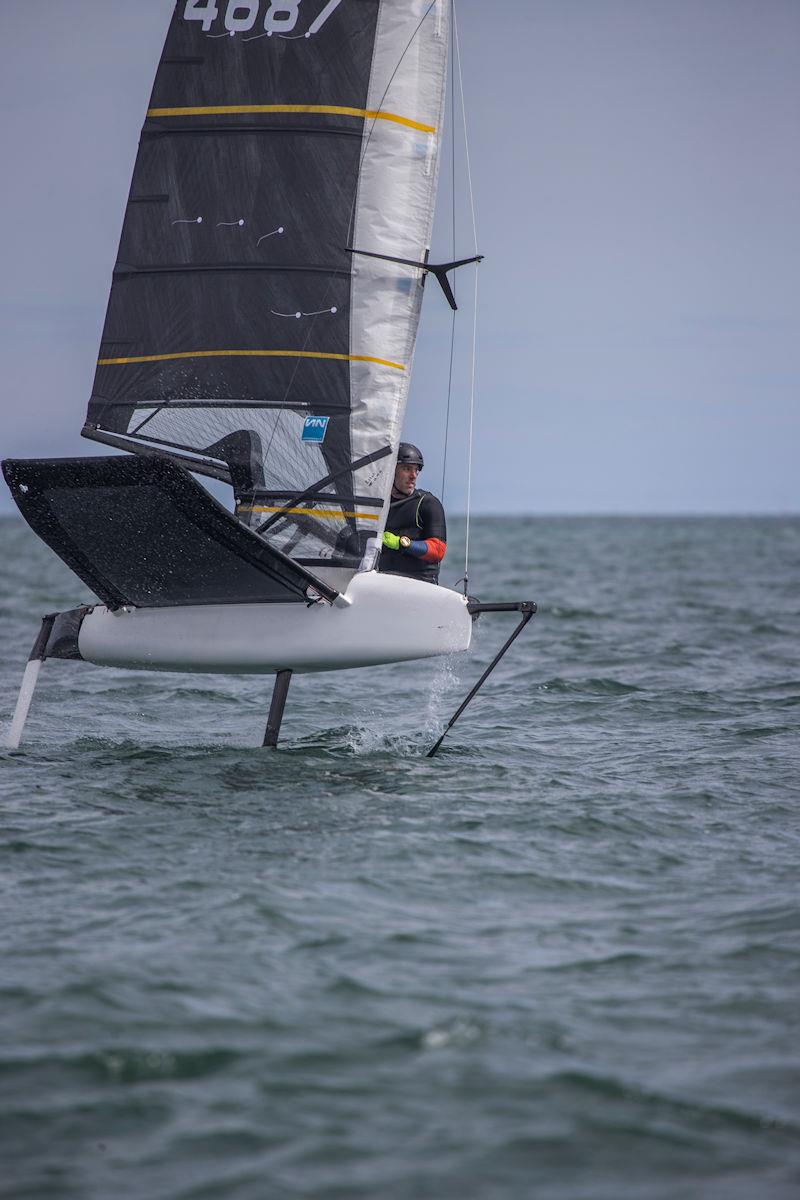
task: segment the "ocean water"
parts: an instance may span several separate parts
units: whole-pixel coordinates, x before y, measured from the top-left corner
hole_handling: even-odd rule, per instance
[[[423,754],[513,625],[513,616],[483,616],[467,657],[293,680],[279,750],[261,750],[271,680],[121,672],[50,660],[44,664],[21,750],[0,753],[2,893],[0,996],[0,1195],[18,1200],[335,1200],[584,1200],[769,1200],[800,1195],[800,950],[798,911],[800,773],[800,518],[524,518],[474,522],[471,590],[483,599],[536,599],[541,609],[431,761]],[[87,591],[18,520],[0,521],[2,720],[8,722],[40,614],[82,602]],[[447,581],[461,575],[456,527]]]

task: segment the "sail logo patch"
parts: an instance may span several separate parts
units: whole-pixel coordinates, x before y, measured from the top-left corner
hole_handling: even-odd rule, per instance
[[[301,436],[302,442],[322,443],[325,437],[329,420],[329,416],[310,416],[305,419]]]

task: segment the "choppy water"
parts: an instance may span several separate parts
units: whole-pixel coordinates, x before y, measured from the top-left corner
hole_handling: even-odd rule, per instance
[[[470,658],[293,680],[280,750],[261,751],[270,680],[113,672],[80,664],[46,662],[20,752],[0,755],[3,890],[0,1081],[3,1196],[92,1200],[260,1200],[284,1197],[515,1200],[643,1200],[793,1198],[800,1193],[798,852],[800,673],[800,519],[486,519],[475,524],[472,591],[486,599],[537,598],[541,610],[432,762],[421,756],[510,628],[513,617],[483,617]],[[8,719],[40,613],[82,601],[86,590],[16,520],[0,521],[3,720]]]

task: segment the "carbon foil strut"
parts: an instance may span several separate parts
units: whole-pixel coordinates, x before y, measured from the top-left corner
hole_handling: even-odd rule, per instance
[[[58,614],[52,612],[44,617],[29,656],[11,724],[4,738],[6,749],[18,749],[33,695],[39,672],[46,656],[48,641]]]
[[[286,700],[293,671],[287,669],[277,670],[266,730],[262,746],[273,748],[277,746]]]
[[[522,613],[521,620],[447,724],[439,739],[427,753],[426,757],[431,758],[435,756],[445,737],[515,640],[537,611],[537,604],[531,601],[499,603],[472,601],[468,602],[468,611],[474,616],[487,612],[505,612],[516,611]]]

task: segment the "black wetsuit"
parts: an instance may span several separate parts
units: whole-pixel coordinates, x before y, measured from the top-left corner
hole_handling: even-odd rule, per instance
[[[439,570],[446,546],[446,524],[444,510],[440,500],[429,492],[417,489],[409,496],[392,499],[386,525],[387,531],[398,536],[408,536],[414,543],[428,542],[428,551],[425,557],[402,551],[394,551],[384,546],[381,551],[378,567],[379,571],[398,574],[438,584]]]

